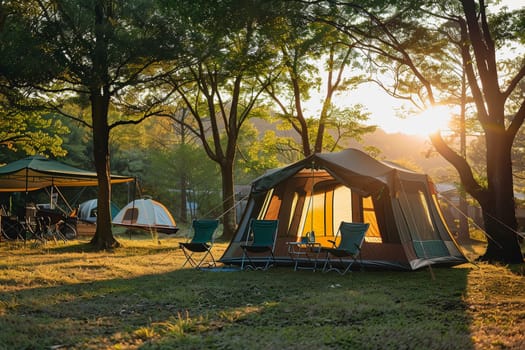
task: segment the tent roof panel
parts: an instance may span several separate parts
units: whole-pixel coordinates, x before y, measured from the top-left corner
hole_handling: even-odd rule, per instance
[[[426,181],[426,175],[411,171],[393,163],[379,161],[371,157],[362,151],[355,149],[346,149],[342,151],[333,153],[317,153],[297,162],[285,167],[272,170],[252,182],[252,193],[263,192],[273,187],[278,183],[294,175],[302,169],[307,168],[322,168],[329,172],[335,178],[347,185],[357,186],[372,192],[380,189],[387,185],[391,188],[395,187],[394,181],[396,177],[406,180],[422,181]]]

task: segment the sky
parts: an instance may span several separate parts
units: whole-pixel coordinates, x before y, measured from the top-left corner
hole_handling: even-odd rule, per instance
[[[366,84],[353,91],[335,99],[334,102],[340,107],[352,105],[359,103],[363,105],[366,111],[370,113],[369,123],[378,126],[388,133],[401,133],[424,136],[437,129],[446,129],[447,120],[454,111],[448,111],[440,110],[439,115],[447,118],[438,118],[434,116],[431,118],[425,118],[429,115],[415,115],[417,114],[399,116],[402,111],[403,102],[390,96],[375,84]],[[525,0],[502,0],[500,6],[506,6],[511,10],[525,7]],[[320,108],[311,107],[312,112]],[[312,100],[317,99],[313,96]]]

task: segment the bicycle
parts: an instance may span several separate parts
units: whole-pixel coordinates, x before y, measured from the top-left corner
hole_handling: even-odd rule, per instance
[[[26,217],[25,221],[21,222],[23,229],[23,235],[25,243],[33,241],[33,243],[44,244],[48,242],[45,236],[45,231],[43,222],[43,218],[39,217]]]
[[[67,238],[65,239],[71,240],[76,238],[78,234],[76,227],[76,218],[64,218],[61,223],[59,227],[60,232]],[[74,224],[70,221],[75,220]]]
[[[46,219],[41,222],[44,231],[50,231],[50,235],[58,236],[61,240],[62,236],[69,240],[77,238],[76,222],[77,218],[75,217],[65,215],[56,211],[46,210],[37,210],[37,217],[42,217]]]
[[[16,216],[1,216],[0,221],[0,227],[1,232],[0,236],[0,240],[9,241],[13,241],[24,240],[24,225],[20,222]]]
[[[64,243],[71,239],[75,238],[77,234],[75,227],[63,219],[59,220],[53,224],[50,217],[41,217],[41,221],[40,226],[42,238],[46,240],[53,240],[56,242],[59,240],[63,241]]]

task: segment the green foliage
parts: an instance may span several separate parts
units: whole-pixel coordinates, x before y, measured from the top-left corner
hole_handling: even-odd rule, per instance
[[[174,145],[171,149],[159,150],[149,154],[151,160],[149,168],[143,179],[143,185],[145,193],[152,194],[162,202],[171,208],[173,213],[180,219],[181,206],[188,204],[182,202],[182,190],[186,191],[186,201],[197,204],[198,212],[188,212],[189,219],[196,216],[201,217],[218,217],[222,211],[221,205],[220,175],[215,163],[208,159],[202,148],[191,145]]]
[[[2,161],[9,161],[18,156],[25,154],[32,155],[37,154],[59,156],[64,156],[66,151],[63,147],[63,137],[69,133],[69,128],[53,115],[43,115],[38,112],[27,112],[17,111],[13,109],[8,110],[4,109],[0,109],[0,149],[3,149],[3,157]]]
[[[518,41],[525,44],[525,35],[522,30],[525,26],[525,9],[522,9],[514,11],[510,11],[506,8],[503,8],[503,11],[490,15],[489,22],[490,20],[491,31],[494,35],[496,42],[500,47],[504,47],[504,45],[509,45],[509,49],[514,47],[514,42]]]
[[[91,129],[82,124],[63,116],[56,116],[56,118],[62,122],[69,130],[67,134],[62,136],[63,142],[63,147],[67,152],[64,159],[67,159],[67,163],[77,167],[90,170],[94,170],[92,135]]]
[[[183,204],[182,190],[186,192],[186,200],[197,203],[200,213],[192,213],[216,217],[221,213],[220,202],[220,174],[215,163],[209,159],[202,148],[195,144],[195,140],[188,137],[184,142],[176,130],[176,125],[168,119],[152,118],[138,125],[130,125],[115,129],[112,134],[113,145],[112,160],[112,167],[116,173],[134,176],[138,179],[139,187],[135,193],[137,197],[148,195],[166,205],[177,221],[181,219],[181,208]]]
[[[317,8],[314,4],[311,8],[292,7],[275,27],[275,35],[274,44],[280,55],[282,62],[282,74],[267,89],[268,96],[276,103],[277,115],[282,121],[298,134],[301,146],[296,148],[305,156],[313,152],[329,151],[337,148],[343,136],[340,128],[334,138],[330,133],[336,124],[340,124],[342,112],[333,108],[332,99],[347,93],[364,78],[349,72],[351,68],[362,69],[362,63],[354,47],[355,43],[349,36],[343,35],[332,27],[321,24],[308,18]],[[320,103],[320,111],[308,111],[305,107],[310,102],[316,103],[312,96],[323,94]],[[340,15],[336,7],[319,5],[318,7]],[[279,143],[283,145],[291,143],[289,139]],[[365,114],[361,114],[362,120],[367,119]]]
[[[266,131],[264,135],[261,135],[253,123],[249,122],[244,127],[238,142],[239,146],[238,155],[235,166],[236,171],[235,178],[237,184],[248,184],[254,179],[263,174],[268,170],[283,165],[283,161],[275,147],[277,140],[271,131]]]
[[[345,147],[349,141],[361,141],[363,136],[376,130],[376,126],[372,125],[366,125],[369,114],[363,110],[363,106],[359,105],[354,105],[353,107],[340,109],[332,104],[327,110],[324,122],[326,130],[323,140],[323,150],[327,152],[331,152],[340,150]],[[299,160],[303,157],[301,144],[297,141],[297,137],[291,136],[276,136],[275,132],[269,131],[265,136],[263,141],[265,145],[277,158],[281,163],[285,164]],[[310,143],[314,142],[318,134],[320,120],[317,118],[306,118],[306,124]],[[289,118],[282,119],[278,117],[273,120],[280,134],[290,134],[293,125]]]
[[[22,2],[14,1],[3,1],[0,5],[0,11],[2,19],[0,29],[0,77],[4,82],[8,82],[16,86],[25,86],[32,84],[45,83],[55,75],[60,68],[50,58],[49,52],[39,39],[34,36],[34,29],[38,26],[28,18],[36,13],[35,2],[27,1]]]

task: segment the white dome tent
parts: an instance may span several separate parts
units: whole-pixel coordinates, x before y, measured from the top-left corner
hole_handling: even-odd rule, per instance
[[[130,228],[135,228],[168,234],[173,234],[178,231],[178,227],[176,227],[176,223],[169,211],[164,205],[150,198],[141,198],[133,201],[129,203],[117,214],[113,220],[113,224]]]

